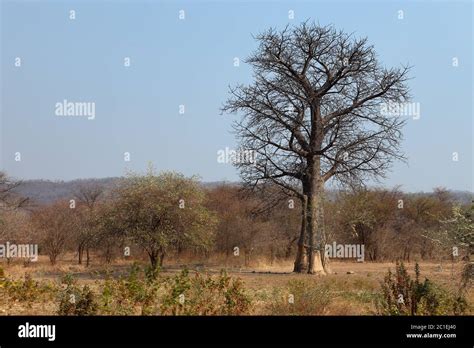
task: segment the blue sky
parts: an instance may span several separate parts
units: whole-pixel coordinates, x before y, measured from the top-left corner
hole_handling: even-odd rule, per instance
[[[177,170],[187,175],[198,174],[204,181],[238,180],[238,173],[231,165],[217,163],[217,150],[236,147],[230,124],[238,116],[220,115],[219,108],[228,96],[228,85],[251,82],[252,72],[242,61],[257,46],[251,36],[272,26],[278,28],[310,19],[367,37],[378,53],[381,62],[386,66],[413,65],[411,87],[414,102],[421,103],[421,119],[409,119],[404,131],[403,149],[408,158],[408,164],[396,163],[382,184],[388,187],[399,185],[406,191],[428,191],[437,186],[473,191],[473,153],[472,64],[473,58],[472,3],[451,1],[439,2],[311,1],[62,1],[3,1],[1,8],[1,168],[15,178],[63,180],[124,175],[126,168],[143,172],[150,160],[158,170]],[[94,120],[78,117],[59,117],[55,115],[55,104],[64,100],[96,103],[96,116]],[[131,57],[131,67],[124,67],[124,57]],[[124,152],[130,152],[131,162],[124,162]],[[234,56],[241,59],[240,67],[234,67]],[[21,57],[21,67],[15,67],[15,57]],[[76,12],[76,20],[69,19],[70,9]],[[180,9],[185,11],[185,21],[178,18]],[[295,19],[288,19],[288,10],[294,10]],[[452,57],[457,57],[459,65],[453,68]],[[15,161],[15,152],[21,152],[21,161]],[[453,151],[459,154],[458,162],[452,160]],[[185,114],[179,114],[180,104],[185,105]],[[404,19],[398,19],[398,10],[403,10]]]

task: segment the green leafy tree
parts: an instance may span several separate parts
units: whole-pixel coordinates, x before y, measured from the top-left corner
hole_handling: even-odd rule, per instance
[[[474,216],[472,213],[474,205],[470,210],[464,210],[459,206],[453,206],[452,211],[451,217],[447,219],[442,221],[446,228],[443,237],[451,242],[455,246],[457,246],[467,250],[472,251],[474,244]]]
[[[123,180],[116,193],[117,198],[114,204],[114,224],[117,231],[130,238],[147,252],[149,257],[152,267],[162,266],[165,255],[174,250],[192,249],[197,250],[208,250],[212,245],[215,219],[211,212],[204,207],[205,195],[195,177],[187,178],[180,174],[172,172],[164,172],[156,175],[151,167],[145,175],[132,174]]]

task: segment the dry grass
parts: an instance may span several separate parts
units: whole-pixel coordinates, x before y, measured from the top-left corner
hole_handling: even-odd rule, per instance
[[[262,261],[253,264],[253,267],[244,267],[238,263],[232,264],[227,261],[227,267],[220,266],[218,262],[226,263],[218,259],[214,259],[209,262],[189,263],[187,267],[192,270],[212,274],[218,274],[222,268],[227,268],[228,275],[241,278],[247,290],[254,300],[253,310],[252,314],[269,314],[267,304],[275,289],[286,289],[290,280],[310,281],[315,284],[327,286],[330,292],[331,301],[324,313],[328,315],[370,315],[375,313],[374,300],[384,276],[390,267],[394,271],[395,263],[373,263],[335,262],[331,263],[332,274],[325,276],[314,276],[303,274],[292,274],[292,262],[277,262],[272,265],[267,265]],[[62,277],[66,274],[72,274],[80,286],[88,284],[93,290],[99,288],[108,274],[116,277],[127,274],[129,269],[133,262],[124,260],[115,262],[111,265],[104,265],[97,262],[91,264],[88,268],[74,263],[72,254],[62,260],[55,266],[50,265],[47,258],[40,257],[39,261],[26,267],[19,263],[10,264],[0,263],[4,270],[7,277],[14,279],[23,278],[27,272],[37,281],[59,284]],[[421,278],[426,277],[448,289],[455,290],[459,282],[459,276],[462,264],[457,264],[433,262],[420,262]],[[52,298],[30,303],[0,299],[0,315],[44,315],[55,314],[57,310],[56,299]],[[174,263],[169,262],[163,271],[163,275],[173,275],[180,271],[187,260],[181,259]],[[474,304],[474,292],[471,288],[467,296],[469,303]],[[414,263],[405,264],[410,273],[414,275]]]

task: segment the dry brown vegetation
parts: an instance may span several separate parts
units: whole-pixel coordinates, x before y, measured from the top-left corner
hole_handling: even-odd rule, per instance
[[[253,315],[378,315],[376,303],[381,295],[381,284],[388,269],[394,270],[395,263],[380,263],[332,262],[332,274],[325,276],[312,276],[292,273],[292,262],[280,262],[269,265],[260,262],[251,267],[228,267],[227,274],[234,280],[240,279],[242,283],[242,290],[252,303],[242,314]],[[99,263],[93,263],[88,267],[73,264],[73,255],[68,255],[54,266],[50,265],[46,257],[41,257],[40,261],[28,267],[15,263],[5,267],[5,277],[21,282],[23,291],[18,289],[9,295],[5,295],[5,286],[1,287],[0,314],[5,315],[58,315],[61,293],[66,287],[62,281],[66,275],[74,280],[78,289],[88,286],[94,294],[97,302],[101,302],[104,286],[112,281],[128,277],[133,266],[132,261],[121,261],[105,267]],[[422,279],[427,278],[454,294],[459,286],[462,263],[438,262],[422,262],[420,266]],[[124,314],[132,315],[153,314],[227,314],[216,310],[199,313],[177,313],[170,311],[143,311],[142,304],[138,299],[134,309],[125,312],[101,309],[93,314],[107,314],[111,315]],[[189,263],[191,280],[197,273],[206,280],[207,276],[218,278],[221,271],[220,265],[209,263]],[[171,263],[160,272],[160,277],[171,279],[180,275],[183,265]],[[30,290],[32,295],[28,298],[29,289],[23,285],[25,276],[36,284],[36,290]],[[474,302],[474,291],[468,290],[466,298],[469,303]],[[414,276],[414,263],[406,263],[410,275]],[[115,292],[122,291],[119,283],[113,283]],[[126,292],[123,296],[133,302],[133,296]],[[465,314],[472,314],[474,310],[470,306]],[[206,302],[211,304],[214,298],[213,294]],[[294,299],[293,303],[289,303],[290,294]],[[202,290],[196,298],[204,296]],[[157,292],[156,298],[162,298]],[[182,261],[190,261],[183,257]]]
[[[457,205],[446,190],[438,189],[429,195],[409,195],[396,190],[373,189],[335,192],[326,202],[325,226],[327,243],[365,245],[365,262],[357,262],[353,259],[332,259],[330,265],[332,272],[326,276],[293,273],[301,222],[298,202],[269,187],[264,195],[227,184],[204,190],[195,179],[172,173],[126,177],[113,191],[105,192],[98,187],[85,187],[75,194],[73,201],[62,201],[36,206],[24,206],[25,200],[8,196],[0,212],[0,243],[38,243],[40,256],[37,262],[16,257],[0,259],[0,314],[120,315],[181,315],[241,315],[256,314],[279,315],[321,315],[420,314],[457,314],[472,313],[472,264],[469,259],[472,252],[473,224],[472,207]],[[398,261],[404,261],[409,274],[396,274],[395,281],[386,275],[389,268],[394,272]],[[399,292],[404,293],[410,308],[393,303]],[[421,278],[413,277],[415,261],[421,265]],[[7,181],[0,188],[9,189]]]

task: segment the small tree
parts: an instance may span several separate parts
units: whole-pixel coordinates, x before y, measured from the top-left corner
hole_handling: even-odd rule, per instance
[[[146,251],[148,255],[153,268],[163,264],[164,257],[172,250],[188,248],[201,249],[208,249],[212,244],[214,217],[203,205],[205,199],[205,195],[195,178],[185,178],[183,175],[167,171],[156,176],[151,168],[146,175],[131,175],[123,180],[116,193],[116,201],[114,205],[114,213],[117,230],[129,237]]]
[[[83,185],[75,192],[74,196],[78,203],[76,208],[76,217],[78,220],[78,227],[75,232],[75,241],[77,245],[78,260],[78,264],[82,264],[84,250],[86,253],[86,266],[89,266],[90,262],[90,249],[95,242],[97,242],[97,234],[98,232],[96,214],[96,208],[103,193],[103,188],[97,185],[89,184],[91,185]]]
[[[117,256],[119,248],[124,246],[127,237],[125,233],[121,230],[120,225],[121,222],[116,219],[116,209],[112,201],[104,201],[95,208],[94,215],[95,218],[94,223],[94,228],[96,229],[93,241],[94,241],[94,248],[100,250],[100,255],[102,256],[106,263],[111,263],[113,259]]]
[[[23,183],[20,181],[15,181],[8,177],[5,173],[0,171],[0,209],[4,210],[11,209],[15,209],[19,208],[24,207],[29,203],[29,199],[21,196],[15,190]]]
[[[474,250],[474,216],[472,212],[474,211],[474,204],[471,208],[470,211],[466,209],[465,211],[459,206],[454,205],[452,209],[452,216],[448,219],[441,221],[446,228],[444,236],[449,241],[452,246],[464,249],[469,256]]]
[[[38,247],[48,255],[52,265],[56,264],[58,256],[65,251],[71,239],[74,230],[77,228],[73,214],[73,209],[71,209],[68,202],[56,202],[56,203],[46,206],[34,212],[32,219],[34,226],[39,233],[39,237],[40,243]]]
[[[28,212],[18,209],[14,210],[10,210],[4,211],[0,210],[0,243],[5,243],[7,242],[19,244],[22,243],[28,243],[33,241],[31,233],[32,230],[30,218]],[[7,257],[7,263],[10,263],[11,259]]]
[[[289,222],[283,217],[279,216],[283,221],[281,225],[277,225],[276,218],[276,206],[269,207],[268,202],[254,192],[239,189],[238,187],[224,186],[225,185],[212,189],[209,193],[208,205],[210,209],[216,212],[219,218],[218,226],[216,236],[216,251],[225,252],[227,262],[231,254],[236,256],[236,250],[243,257],[245,265],[248,266],[252,256],[256,253],[269,250],[273,259],[277,251],[278,243],[282,233],[276,233],[278,228]]]
[[[25,210],[29,204],[29,199],[20,195],[16,191],[21,184],[21,181],[15,181],[8,177],[5,173],[0,171],[0,242],[26,242],[31,240],[30,233],[31,228],[30,223],[29,214],[27,210]],[[10,262],[9,258],[6,262]]]

